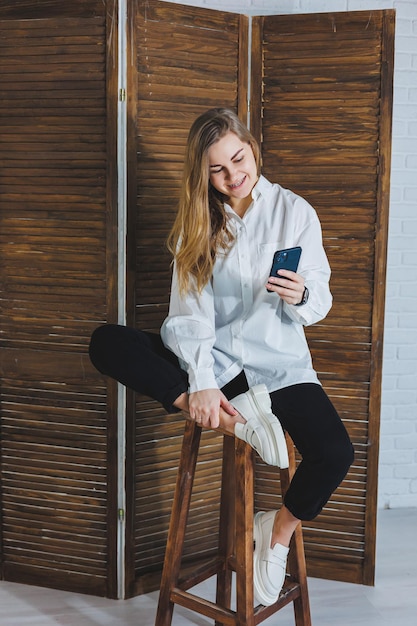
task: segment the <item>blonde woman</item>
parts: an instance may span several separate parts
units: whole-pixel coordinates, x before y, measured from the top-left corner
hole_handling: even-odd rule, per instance
[[[280,511],[257,512],[254,522],[254,594],[259,604],[270,605],[276,601],[284,581],[289,543],[298,522],[315,518],[344,477],[353,459],[353,449],[343,424],[321,385],[314,370],[303,327],[323,319],[330,309],[332,300],[329,288],[330,268],[323,248],[320,224],[315,211],[305,200],[277,184],[273,184],[260,174],[259,148],[254,138],[232,110],[212,109],[197,118],[190,130],[187,145],[179,210],[169,238],[174,264],[169,314],[162,327],[160,336],[120,326],[106,325],[95,330],[90,345],[90,355],[95,367],[131,388],[159,400],[168,411],[181,410],[203,427],[226,430],[247,441],[267,463],[285,468],[288,463],[283,429],[289,432],[302,457]],[[301,255],[297,271],[283,270],[269,277],[273,254],[276,250],[301,247]]]

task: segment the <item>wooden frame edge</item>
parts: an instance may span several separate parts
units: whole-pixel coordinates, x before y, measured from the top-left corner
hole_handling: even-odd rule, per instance
[[[249,17],[241,14],[239,17],[239,38],[238,61],[237,94],[237,112],[240,119],[245,123],[247,123],[247,116],[249,103],[248,100],[248,79],[249,57],[250,52],[249,47]]]
[[[262,86],[263,76],[263,57],[262,46],[264,17],[252,17],[251,42],[250,41],[251,50],[251,74],[250,83],[251,87],[250,92],[250,130],[261,147],[262,144],[262,102],[263,90]]]
[[[106,17],[106,51],[107,57],[106,86],[107,136],[107,198],[106,203],[107,221],[106,264],[107,294],[107,321],[112,322],[117,322],[118,266],[118,170],[117,155],[118,97],[118,0],[107,0],[105,5]],[[108,381],[107,386],[107,535],[108,556],[107,563],[107,597],[116,599],[118,595],[118,577],[117,573],[118,547],[117,529],[118,487],[118,464],[117,460],[118,436],[117,403],[117,384],[113,381]]]
[[[375,241],[374,304],[372,319],[372,338],[370,387],[368,444],[369,448],[365,524],[365,555],[363,575],[363,584],[374,585],[375,572],[377,520],[377,500],[380,423],[382,372],[383,342],[385,303],[386,258],[387,254],[390,181],[391,149],[394,55],[395,19],[395,9],[383,10],[382,45],[381,55],[382,71],[381,81],[380,140],[378,165],[379,169],[377,196],[377,215]]]

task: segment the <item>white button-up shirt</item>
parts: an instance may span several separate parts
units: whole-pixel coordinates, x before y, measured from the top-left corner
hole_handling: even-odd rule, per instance
[[[225,208],[236,238],[228,254],[218,254],[211,280],[200,294],[190,293],[184,296],[179,295],[176,272],[174,268],[169,314],[162,327],[161,334],[164,344],[177,355],[183,368],[188,373],[190,392],[223,386],[244,370],[250,387],[263,382],[270,392],[287,386],[304,382],[319,382],[313,367],[303,327],[323,319],[331,308],[332,298],[329,289],[330,268],[322,244],[321,228],[316,212],[306,200],[277,184],[272,184],[262,175],[252,191],[252,202],[242,219],[226,203]],[[309,299],[305,305],[297,306],[287,304],[275,293],[268,293],[266,286],[275,250],[301,245],[302,251],[297,272],[302,275],[309,290]]]

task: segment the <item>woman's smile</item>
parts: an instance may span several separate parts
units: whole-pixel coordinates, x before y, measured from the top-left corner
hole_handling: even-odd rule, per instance
[[[236,182],[231,184],[230,187],[233,190],[235,190],[239,188],[244,182],[246,180],[246,176],[244,176],[244,177]]]

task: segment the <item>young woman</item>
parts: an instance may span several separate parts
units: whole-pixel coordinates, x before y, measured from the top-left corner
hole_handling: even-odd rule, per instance
[[[257,512],[254,522],[254,594],[259,603],[269,605],[276,602],[284,581],[289,542],[298,522],[315,518],[346,474],[353,459],[353,449],[344,426],[322,387],[314,370],[303,327],[323,319],[330,309],[332,300],[329,288],[330,269],[322,244],[321,228],[315,211],[305,200],[260,175],[259,146],[234,112],[227,109],[211,109],[196,119],[189,132],[179,210],[168,241],[175,260],[169,314],[161,329],[161,336],[119,326],[105,325],[93,332],[90,348],[91,360],[99,370],[128,386],[160,401],[168,411],[181,410],[204,427],[225,430],[249,442],[267,463],[283,467],[288,465],[283,429],[288,431],[302,457],[280,511]],[[274,251],[300,246],[302,250],[297,272],[281,269],[276,276],[268,277]]]

